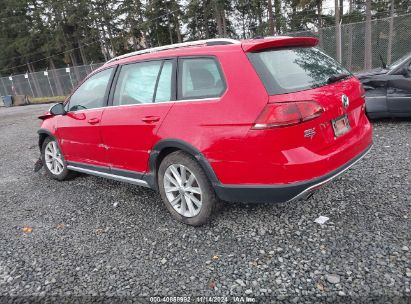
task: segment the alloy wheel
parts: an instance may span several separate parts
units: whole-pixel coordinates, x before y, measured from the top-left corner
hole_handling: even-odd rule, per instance
[[[165,193],[168,200],[172,207],[181,215],[185,217],[194,217],[200,213],[202,205],[202,191],[195,175],[186,166],[179,164],[172,164],[166,169],[163,181]]]
[[[61,173],[64,169],[64,164],[61,153],[55,141],[50,141],[47,145],[45,149],[45,162],[47,167],[52,174],[57,175],[61,174]]]

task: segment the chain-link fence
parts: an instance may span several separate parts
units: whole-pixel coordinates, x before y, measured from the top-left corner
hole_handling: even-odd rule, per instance
[[[411,15],[402,15],[397,17],[381,19],[371,21],[371,54],[366,55],[365,50],[365,35],[366,27],[365,22],[361,22],[341,25],[341,61],[343,65],[353,72],[361,71],[365,69],[365,60],[367,56],[371,56],[371,63],[372,67],[378,67],[382,66],[380,57],[388,64],[403,56],[411,51]],[[69,94],[72,89],[87,75],[102,64],[100,63],[53,70],[44,71],[6,77],[0,77],[0,95],[27,95],[35,97],[64,96]],[[332,57],[336,58],[337,51],[336,34],[336,27],[329,27],[314,31],[305,31],[289,33],[287,35],[298,36],[316,36],[320,38],[320,42],[319,47]]]
[[[411,15],[396,16],[398,17],[380,19],[371,21],[371,54],[367,54],[371,59],[371,66],[374,68],[382,66],[381,58],[388,65],[411,51]],[[361,71],[365,69],[365,61],[366,57],[365,48],[365,37],[366,27],[365,22],[354,23],[341,25],[341,64],[353,72]],[[320,38],[319,47],[333,58],[337,58],[337,39],[336,35],[338,27],[327,27],[315,32],[309,31],[305,31],[290,33],[288,34],[292,36],[315,36]]]
[[[17,75],[12,75],[8,77],[0,77],[0,95],[28,95],[34,97],[67,96],[75,86],[90,73],[102,65],[101,63],[97,64],[94,64],[57,69]]]

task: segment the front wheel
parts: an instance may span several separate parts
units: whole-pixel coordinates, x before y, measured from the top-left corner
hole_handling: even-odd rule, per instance
[[[158,183],[161,197],[170,213],[178,220],[186,224],[194,226],[198,226],[207,222],[219,202],[214,190],[204,171],[194,157],[182,151],[177,151],[166,156],[160,165],[158,173]]]
[[[44,140],[42,147],[42,152],[41,156],[47,175],[54,179],[62,181],[74,177],[75,173],[67,169],[67,166],[62,153],[57,142],[54,138],[49,137]]]

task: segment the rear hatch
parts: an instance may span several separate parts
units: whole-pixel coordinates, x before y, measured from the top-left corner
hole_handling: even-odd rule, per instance
[[[263,83],[269,95],[269,103],[257,120],[254,129],[260,129],[279,128],[288,127],[296,130],[296,134],[300,140],[302,132],[307,140],[307,145],[312,147],[311,151],[325,149],[347,137],[357,126],[364,111],[363,91],[359,81],[330,57],[314,47],[319,41],[315,38],[303,38],[282,37],[260,42],[256,41],[243,43],[243,48]],[[290,140],[290,145],[295,144],[299,141]],[[319,133],[323,136],[313,136]]]

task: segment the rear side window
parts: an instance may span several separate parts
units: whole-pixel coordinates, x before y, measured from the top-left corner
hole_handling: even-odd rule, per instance
[[[262,80],[269,95],[281,94],[301,91],[326,85],[328,78],[334,75],[349,72],[342,67],[333,59],[315,48],[290,48],[288,49],[277,49],[251,53],[247,54],[251,62]]]
[[[171,60],[166,61],[156,60],[157,61],[142,62],[124,65],[121,69],[117,82],[113,98],[113,105],[147,104],[148,103],[170,101],[172,97],[172,84],[173,64]]]
[[[181,58],[179,61],[179,82],[178,99],[197,99],[219,97],[225,91],[226,85],[218,64],[214,58]]]

